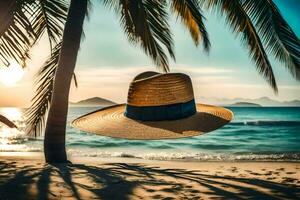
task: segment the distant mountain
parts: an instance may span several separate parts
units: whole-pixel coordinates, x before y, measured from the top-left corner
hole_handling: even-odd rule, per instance
[[[284,101],[278,101],[271,99],[268,97],[263,97],[255,99],[239,98],[230,99],[226,98],[211,98],[201,97],[199,100],[199,102],[211,104],[226,106],[229,106],[236,103],[241,102],[245,102],[249,103],[258,104],[262,106],[266,106],[273,107],[271,106],[278,107],[300,107],[300,100]]]
[[[74,103],[75,102],[70,102],[69,104],[70,106],[83,107],[101,106],[108,106],[115,105],[116,103],[112,101],[102,98],[98,97],[94,97],[92,98],[87,99]]]
[[[263,97],[255,99],[239,98],[230,99],[228,98],[217,98],[209,97],[211,98],[204,97],[200,97],[202,98],[197,99],[197,102],[224,106],[231,106],[248,107],[252,105],[249,104],[255,104],[253,106],[257,106],[255,105],[256,103],[258,106],[275,107],[300,107],[300,100],[284,101],[278,101],[271,99],[268,97]],[[71,102],[70,101],[70,106],[82,107],[101,106],[109,106],[118,104],[114,102],[103,98],[98,97],[94,97],[92,98],[86,99],[75,103]]]
[[[238,103],[231,104],[230,107],[263,107],[261,105],[253,103],[245,102],[236,102]]]

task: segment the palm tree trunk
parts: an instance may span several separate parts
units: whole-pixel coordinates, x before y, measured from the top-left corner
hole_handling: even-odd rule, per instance
[[[59,59],[58,67],[55,76],[54,85],[51,104],[48,116],[45,133],[44,144],[44,151],[46,162],[67,162],[67,158],[65,146],[66,127],[67,119],[69,97],[69,93],[72,76],[73,75],[81,39],[84,19],[87,11],[87,0],[72,0],[69,9],[64,31],[62,46]]]

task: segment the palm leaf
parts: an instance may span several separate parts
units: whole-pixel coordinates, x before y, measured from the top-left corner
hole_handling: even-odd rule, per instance
[[[168,16],[166,10],[167,4],[165,0],[137,0],[133,1],[129,0],[103,0],[104,4],[116,10],[117,13],[120,14],[120,21],[123,28],[130,42],[134,44],[140,44],[145,53],[151,57],[156,65],[162,68],[164,72],[169,72],[168,60],[167,56],[164,52],[162,45],[166,47],[171,57],[175,60],[175,56],[173,50],[173,43],[171,34],[169,29],[169,25],[167,21]]]
[[[4,63],[7,67],[9,65],[9,61],[13,59],[14,60],[23,66],[25,66],[25,60],[29,58],[29,50],[41,37],[46,30],[49,38],[51,49],[52,50],[53,46],[59,42],[62,36],[64,23],[65,23],[68,5],[66,0],[8,0],[0,2],[0,49],[0,61]]]
[[[172,11],[177,14],[177,16],[181,18],[182,21],[186,26],[189,30],[192,38],[197,47],[197,45],[198,45],[201,39],[203,43],[205,51],[209,51],[210,47],[210,43],[208,33],[207,34],[206,28],[203,21],[204,17],[201,12],[201,8],[199,6],[197,1],[193,0],[172,0],[171,3]]]
[[[262,39],[266,47],[266,50],[271,54],[278,60],[285,64],[285,65],[296,79],[300,80],[300,41],[295,34],[292,29],[284,19],[281,15],[280,12],[272,0],[243,0],[243,7],[248,14],[252,17],[258,30],[258,32]]]
[[[278,91],[275,76],[271,65],[268,58],[265,50],[258,34],[255,28],[253,23],[250,18],[245,11],[242,5],[239,0],[200,0],[202,5],[212,9],[216,11],[222,15],[226,17],[226,21],[232,29],[234,33],[241,36],[241,40],[244,46],[248,48],[250,57],[256,65],[257,70],[263,77],[267,81],[276,94]]]
[[[68,4],[66,0],[38,0],[33,7],[34,7],[34,14],[31,18],[31,20],[32,26],[38,38],[42,36],[44,32],[47,32],[51,49],[52,50],[57,43],[61,41],[62,36],[63,32],[63,28],[66,20],[68,7]]]
[[[12,0],[7,0],[5,1],[0,1],[0,60],[4,65],[8,66],[11,60],[14,60],[24,67],[25,65],[25,61],[29,56],[28,52],[31,46],[31,42],[34,38],[34,34],[33,30],[31,26],[30,19],[26,16],[30,16],[32,14],[31,3],[30,1]]]
[[[0,114],[0,122],[4,124],[10,128],[18,128],[14,123],[4,116]]]
[[[52,54],[44,64],[38,73],[36,82],[37,86],[36,93],[32,100],[32,104],[25,114],[26,118],[27,129],[26,132],[30,135],[35,135],[33,136],[41,135],[45,124],[46,116],[48,110],[50,105],[53,89],[53,85],[56,69],[58,65],[58,61],[61,47],[61,43],[58,43],[53,50]]]
[[[47,113],[48,112],[52,97],[55,74],[56,70],[58,66],[58,62],[62,43],[60,42],[54,47],[53,52],[46,62],[44,64],[40,70],[37,75],[36,81],[37,87],[34,98],[32,99],[32,103],[29,109],[25,112],[27,128],[26,129],[27,134],[36,137],[42,135],[46,119]],[[78,83],[77,78],[75,74],[73,74],[73,80],[75,84],[75,87],[78,87]]]

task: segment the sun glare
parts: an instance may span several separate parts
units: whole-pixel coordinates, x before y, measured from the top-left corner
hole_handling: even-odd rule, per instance
[[[15,62],[11,62],[11,63],[9,67],[1,67],[0,70],[0,82],[7,86],[14,86],[17,82],[21,80],[24,74],[24,72],[22,68],[19,64]]]
[[[0,111],[0,113],[4,115],[6,117],[11,120],[21,120],[22,118],[22,113],[20,109],[19,108],[9,107],[4,107],[6,108],[1,108]]]

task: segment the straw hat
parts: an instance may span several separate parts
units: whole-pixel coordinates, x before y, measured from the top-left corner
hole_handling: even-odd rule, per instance
[[[110,137],[132,139],[166,139],[190,137],[203,134],[217,129],[230,122],[233,117],[233,113],[226,108],[209,105],[195,103],[192,85],[190,77],[181,73],[174,73],[162,74],[154,72],[145,72],[135,77],[130,85],[128,93],[127,104],[116,105],[104,108],[80,117],[76,119],[72,122],[72,126],[84,131]]]

